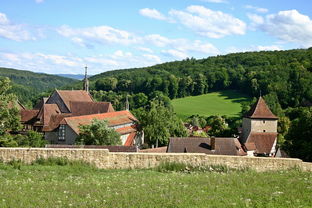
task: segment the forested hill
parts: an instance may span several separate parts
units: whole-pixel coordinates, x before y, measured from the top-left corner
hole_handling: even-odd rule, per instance
[[[161,64],[150,67],[110,71],[96,75],[90,78],[92,88],[96,90],[137,93],[142,92],[148,96],[156,91],[160,91],[171,98],[183,97],[191,95],[196,95],[203,94],[209,91],[214,91],[226,89],[236,89],[249,95],[258,97],[261,90],[262,95],[266,95],[270,103],[281,104],[282,108],[310,105],[312,100],[312,48],[307,49],[301,49],[281,51],[271,51],[253,52],[237,53],[196,60],[195,58]]]
[[[19,100],[24,104],[30,104],[31,99],[38,96],[41,92],[46,92],[52,89],[59,88],[65,85],[71,84],[77,81],[73,79],[52,75],[45,74],[41,73],[36,73],[28,71],[12,69],[8,68],[0,68],[0,77],[9,77],[13,84],[11,91],[18,96]]]

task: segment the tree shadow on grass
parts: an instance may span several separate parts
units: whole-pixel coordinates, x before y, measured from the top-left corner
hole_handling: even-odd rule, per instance
[[[231,100],[231,102],[236,103],[240,103],[248,101],[250,101],[252,98],[247,95],[243,94],[236,90],[225,90],[223,91],[219,91],[220,95],[219,93],[218,97],[221,97],[226,100]]]

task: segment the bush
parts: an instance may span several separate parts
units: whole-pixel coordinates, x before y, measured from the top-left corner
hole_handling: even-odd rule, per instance
[[[12,160],[6,163],[9,165],[10,165],[15,169],[21,170],[21,166],[24,164],[19,158],[19,160],[12,159],[14,160]]]
[[[68,158],[64,157],[52,157],[46,158],[38,157],[33,163],[32,161],[32,165],[36,165],[53,166],[82,166],[95,167],[89,163],[85,162],[86,161],[76,160],[69,160]]]

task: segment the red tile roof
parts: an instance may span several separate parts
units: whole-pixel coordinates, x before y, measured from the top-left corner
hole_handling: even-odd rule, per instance
[[[186,138],[170,138],[169,144],[168,147],[168,152],[173,153],[204,153],[208,154],[225,155],[240,155],[239,151],[242,147],[237,147],[238,142],[237,138],[215,138],[215,147],[214,151],[211,147],[211,138],[193,137],[188,137]]]
[[[254,148],[252,143],[254,143],[256,149],[256,153],[261,154],[270,154],[271,151],[275,141],[277,138],[277,133],[261,132],[251,132],[246,141],[245,146],[248,150],[248,148],[252,149]]]
[[[108,112],[110,113],[94,114],[90,115],[78,116],[64,118],[64,120],[60,123],[69,125],[78,135],[79,133],[79,125],[90,125],[93,119],[106,120],[108,121],[108,125],[111,127],[119,125],[131,123],[138,120],[131,114],[131,112],[124,110],[126,111]]]
[[[127,138],[126,142],[125,142],[124,146],[133,146],[135,137],[136,136],[136,132],[132,132],[132,134],[131,132]]]
[[[249,112],[244,116],[246,117],[251,118],[255,118],[264,119],[262,118],[271,119],[278,119],[278,117],[273,114],[265,102],[265,100],[261,97],[259,97],[258,101],[252,107]]]
[[[81,90],[56,90],[56,93],[58,93],[62,99],[68,109],[71,110],[70,106],[70,102],[93,102],[93,100],[91,96],[87,91]]]
[[[167,151],[167,146],[163,146],[165,147],[151,148],[139,150],[139,152],[148,153],[166,153]]]
[[[40,110],[38,115],[39,121],[43,126],[45,126],[49,125],[50,119],[52,115],[62,114],[57,104],[44,104],[42,108]]]
[[[70,102],[70,109],[73,116],[77,116],[95,114],[111,112],[114,112],[114,108],[112,106],[110,102],[84,102],[78,101],[80,102],[75,101],[77,102]]]
[[[131,126],[124,127],[116,129],[117,132],[122,135],[124,134],[133,133],[131,132],[136,132],[136,130],[135,125],[131,125]]]
[[[70,114],[63,114],[65,113],[61,114],[51,115],[50,120],[49,118],[49,123],[46,125],[44,125],[42,130],[46,132],[47,131],[52,131],[59,127],[59,126],[61,122],[65,117],[70,116]]]
[[[20,112],[21,116],[21,122],[25,123],[29,122],[34,119],[35,119],[39,112],[39,110],[26,110],[22,109]]]

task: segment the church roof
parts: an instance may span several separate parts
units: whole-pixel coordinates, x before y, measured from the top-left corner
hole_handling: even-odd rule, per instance
[[[91,124],[93,119],[103,120],[107,120],[108,122],[108,126],[111,127],[117,126],[125,124],[131,123],[138,120],[130,113],[132,112],[129,111],[119,111],[115,112],[111,112],[99,114],[85,115],[81,116],[67,117],[60,123],[62,124],[66,124],[70,126],[73,130],[75,132],[79,135],[79,126],[82,125],[87,125]],[[121,127],[120,127],[115,130],[119,131],[117,130],[123,127]],[[122,133],[124,132],[119,132]]]
[[[79,116],[84,115],[97,114],[110,112],[114,112],[114,109],[111,103],[109,102],[82,102],[78,101],[80,102],[70,102],[70,107],[72,115],[73,116]]]
[[[81,90],[56,90],[56,91],[60,96],[63,101],[68,109],[71,111],[70,101],[71,102],[79,102],[77,101],[84,102],[93,102],[93,100],[89,93],[87,91]]]
[[[258,101],[254,104],[250,110],[245,116],[245,117],[250,118],[256,118],[265,119],[263,118],[270,119],[278,119],[278,117],[273,114],[267,105],[265,101],[262,97],[259,97]]]

